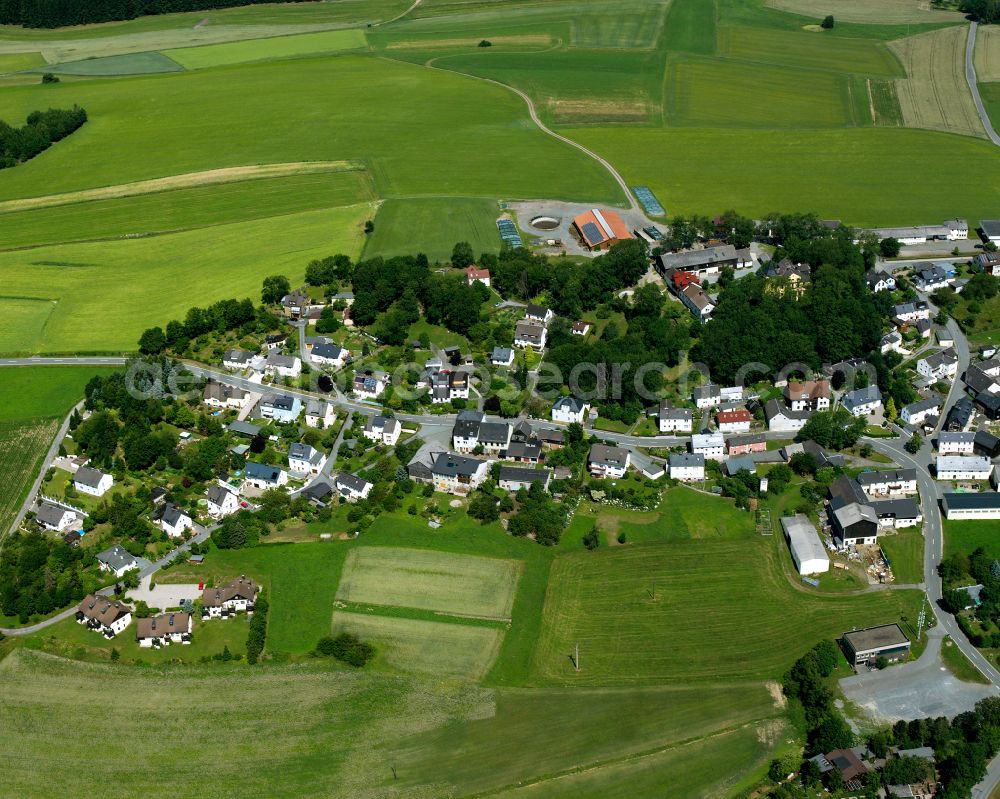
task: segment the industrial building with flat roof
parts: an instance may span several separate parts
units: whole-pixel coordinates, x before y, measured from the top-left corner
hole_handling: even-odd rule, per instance
[[[845,633],[842,638],[846,657],[855,666],[873,664],[881,656],[890,661],[905,660],[910,654],[910,641],[899,626],[894,623]]]
[[[945,493],[942,498],[941,503],[946,519],[1000,519],[1000,492],[992,491],[986,491],[978,493]]]
[[[827,572],[830,567],[830,559],[823,546],[815,527],[805,514],[797,514],[794,516],[781,518],[781,523],[786,535],[792,556],[800,575],[804,575]]]

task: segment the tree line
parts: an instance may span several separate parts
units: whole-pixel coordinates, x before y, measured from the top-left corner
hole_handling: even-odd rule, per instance
[[[300,2],[304,0],[84,0],[0,0],[0,24],[15,25],[32,28],[54,28],[73,25],[81,25],[133,19],[141,16],[214,9],[260,4],[264,2],[273,3]]]
[[[34,111],[27,117],[26,124],[20,128],[14,127],[4,121],[0,121],[0,168],[8,168],[27,161],[38,155],[55,143],[70,135],[87,121],[87,113],[83,108],[75,106],[71,109],[49,109],[45,111]]]
[[[5,541],[0,557],[0,614],[19,618],[20,623],[27,623],[33,614],[45,614],[79,601],[99,584],[92,568],[97,563],[92,549],[70,547],[60,538],[51,538],[38,533],[13,532]]]

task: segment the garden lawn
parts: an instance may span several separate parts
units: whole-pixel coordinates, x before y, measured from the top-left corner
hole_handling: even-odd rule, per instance
[[[414,672],[430,675],[437,679],[461,679],[477,681],[488,672],[500,648],[505,633],[499,628],[351,612],[337,610],[333,615],[332,625],[334,634],[345,631],[356,635],[375,646],[377,653],[376,663],[403,672]]]
[[[552,565],[540,641],[535,653],[534,671],[537,681],[587,685],[633,685],[668,682],[779,677],[806,648],[819,639],[839,637],[846,625],[862,627],[916,617],[922,594],[916,591],[891,591],[855,596],[809,595],[790,582],[775,559],[780,556],[771,542],[760,537],[737,541],[679,541],[657,546],[628,547],[559,555]],[[583,669],[575,672],[569,657],[579,644]]]
[[[892,570],[897,583],[914,584],[923,582],[924,539],[919,530],[915,528],[901,530],[895,533],[879,537],[879,544],[890,561]]]
[[[993,557],[1000,558],[1000,529],[995,521],[981,520],[944,520],[944,552],[945,558],[959,551],[970,555],[977,548],[982,547]]]
[[[47,323],[34,346],[35,352],[133,351],[143,329],[183,317],[189,308],[227,298],[258,297],[263,276],[285,273],[293,282],[300,281],[309,260],[339,252],[358,256],[363,221],[371,211],[368,204],[309,212],[134,240],[57,245],[0,253],[0,278],[10,294],[56,301]]]
[[[501,619],[510,617],[521,565],[517,560],[488,558],[420,550],[389,547],[359,547],[352,550],[347,559],[336,596],[343,602],[414,608],[447,613],[453,615]]]
[[[759,217],[775,211],[789,212],[808,211],[856,225],[912,224],[913,219],[961,217],[975,219],[988,217],[1000,203],[1000,167],[991,144],[969,137],[934,132],[898,129],[773,131],[766,134],[737,130],[666,130],[592,127],[563,131],[611,160],[630,183],[649,186],[671,214],[706,213],[719,208],[734,208],[744,214]],[[894,202],[888,208],[884,201],[884,185],[894,185]],[[916,172],[909,167],[916,162],[926,165]],[[955,193],[954,186],[963,185],[963,191]]]
[[[364,257],[408,255],[423,252],[432,261],[449,262],[455,242],[465,241],[470,243],[475,254],[499,252],[501,241],[496,225],[499,212],[497,204],[494,200],[468,198],[404,198],[389,199],[382,203],[374,220],[375,230],[365,238]]]

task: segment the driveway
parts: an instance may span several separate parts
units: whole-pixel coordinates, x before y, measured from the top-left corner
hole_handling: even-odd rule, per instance
[[[841,680],[840,685],[847,699],[864,709],[869,716],[882,721],[912,720],[923,717],[955,716],[960,713],[972,710],[976,702],[988,696],[1000,696],[1000,687],[963,682],[954,677],[943,664],[940,651],[945,631],[939,626],[928,631],[928,647],[917,661],[889,667],[881,671],[864,672]]]
[[[144,601],[152,608],[163,610],[180,607],[182,600],[194,600],[202,595],[197,583],[189,584],[158,584],[150,588],[151,576],[147,576],[140,581],[139,588],[128,591],[128,598],[135,602]]]

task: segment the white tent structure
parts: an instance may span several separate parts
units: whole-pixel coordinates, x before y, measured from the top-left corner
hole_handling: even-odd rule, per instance
[[[781,518],[781,523],[789,543],[792,556],[800,575],[807,575],[830,571],[830,559],[822,544],[818,533],[815,527],[806,515],[798,514],[794,516]]]

